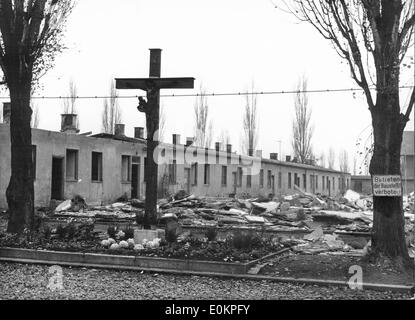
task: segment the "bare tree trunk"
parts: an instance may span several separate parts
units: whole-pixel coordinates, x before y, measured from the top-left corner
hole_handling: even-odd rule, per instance
[[[391,104],[398,103],[398,93],[394,94],[378,94],[376,107],[372,111],[372,121],[374,132],[374,153],[370,165],[370,175],[400,175],[400,153],[403,128],[399,113],[389,113],[384,110],[393,109]],[[404,225],[404,218],[402,201],[402,197],[374,197],[374,215],[372,243],[375,252],[381,252],[392,258],[401,257],[405,260],[409,261],[408,251],[406,247]]]
[[[7,231],[13,233],[20,233],[26,228],[33,229],[34,199],[33,170],[32,154],[31,133],[30,123],[32,111],[30,107],[31,79],[29,78],[20,82],[16,81],[9,81],[9,87],[12,106],[11,107],[11,122],[10,126],[11,148],[11,178],[6,193],[10,217],[8,225]]]

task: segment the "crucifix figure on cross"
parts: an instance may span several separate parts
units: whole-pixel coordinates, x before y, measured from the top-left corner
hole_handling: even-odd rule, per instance
[[[147,140],[147,160],[145,164],[146,189],[145,200],[145,205],[144,228],[147,229],[156,224],[157,210],[157,193],[158,171],[158,165],[156,161],[152,156],[159,143],[158,139],[160,99],[160,89],[190,89],[194,88],[194,78],[189,77],[179,78],[160,78],[161,62],[161,49],[150,49],[150,65],[149,78],[116,78],[116,89],[140,89],[146,91],[147,102],[143,97],[139,97],[139,103],[138,110],[145,113],[146,118]]]

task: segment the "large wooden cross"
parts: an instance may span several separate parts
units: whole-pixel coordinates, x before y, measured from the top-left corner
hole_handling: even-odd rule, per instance
[[[158,147],[159,113],[160,89],[189,89],[194,88],[194,78],[189,77],[181,78],[160,78],[161,62],[161,49],[150,49],[150,65],[149,78],[116,78],[116,89],[140,89],[146,91],[147,101],[140,97],[138,110],[145,113],[146,117],[147,139],[147,160],[145,166],[146,188],[145,205],[144,228],[148,229],[152,225],[156,224],[157,212],[157,194],[158,172],[158,165],[153,156],[154,150]]]

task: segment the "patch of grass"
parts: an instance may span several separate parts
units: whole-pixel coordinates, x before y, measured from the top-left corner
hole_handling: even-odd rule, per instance
[[[116,234],[118,230],[117,231],[117,227],[113,226],[109,226],[107,229],[108,236],[113,239],[115,239],[116,238]]]
[[[43,230],[42,234],[43,233],[44,240],[45,239],[50,239],[52,231],[50,227],[46,225],[47,226],[44,226]]]
[[[134,228],[132,228],[129,224],[125,229],[121,230],[125,233],[125,239],[129,239],[134,238]]]
[[[217,232],[218,234],[216,227],[212,227],[214,228],[210,228],[206,231],[205,236],[207,237],[208,241],[215,241],[217,237]]]
[[[175,243],[177,240],[177,233],[175,229],[168,229],[170,230],[166,230],[165,238],[167,242],[171,244],[171,243]]]
[[[64,239],[66,234],[66,231],[64,226],[59,224],[56,229],[56,234],[58,237],[58,239]]]
[[[69,223],[65,228],[65,233],[67,238],[70,240],[74,239],[76,235],[77,231],[77,227],[73,223]]]
[[[254,237],[251,233],[236,232],[232,235],[231,240],[231,244],[234,248],[239,249],[248,249],[252,248]]]

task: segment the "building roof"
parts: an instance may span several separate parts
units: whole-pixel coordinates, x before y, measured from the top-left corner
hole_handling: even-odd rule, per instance
[[[275,160],[262,158],[262,162],[266,163],[277,164],[284,166],[299,168],[313,170],[325,172],[334,173],[348,174],[348,173],[335,170],[326,168],[320,166],[316,166],[305,164],[298,163],[294,162],[290,162]]]
[[[88,137],[102,138],[107,139],[111,139],[115,140],[128,142],[135,143],[142,143],[146,144],[146,139],[136,138],[128,137],[124,135],[117,135],[106,133],[98,133],[100,134],[91,135]]]
[[[313,165],[304,164],[293,162],[289,162],[270,159],[265,158],[261,158],[261,161],[265,163],[275,164],[283,166],[312,170],[331,173],[342,174],[348,174],[348,173]],[[128,137],[124,135],[122,136],[118,136],[113,134],[103,133],[98,133],[100,134],[90,135],[90,137],[111,139],[134,143],[141,143],[146,144],[146,139],[134,138]],[[245,159],[256,158],[248,156],[242,155],[232,152],[233,156],[240,156]],[[163,142],[162,144],[166,147],[172,148],[173,144]],[[216,152],[216,149],[206,148],[201,148],[212,152]],[[228,153],[225,151],[220,151],[220,154],[225,155]],[[198,149],[201,147],[193,146],[189,147]],[[180,144],[181,147],[185,147],[185,145]]]
[[[414,131],[404,131],[403,133],[403,137],[401,151],[401,155],[413,155],[415,154],[414,149]]]

